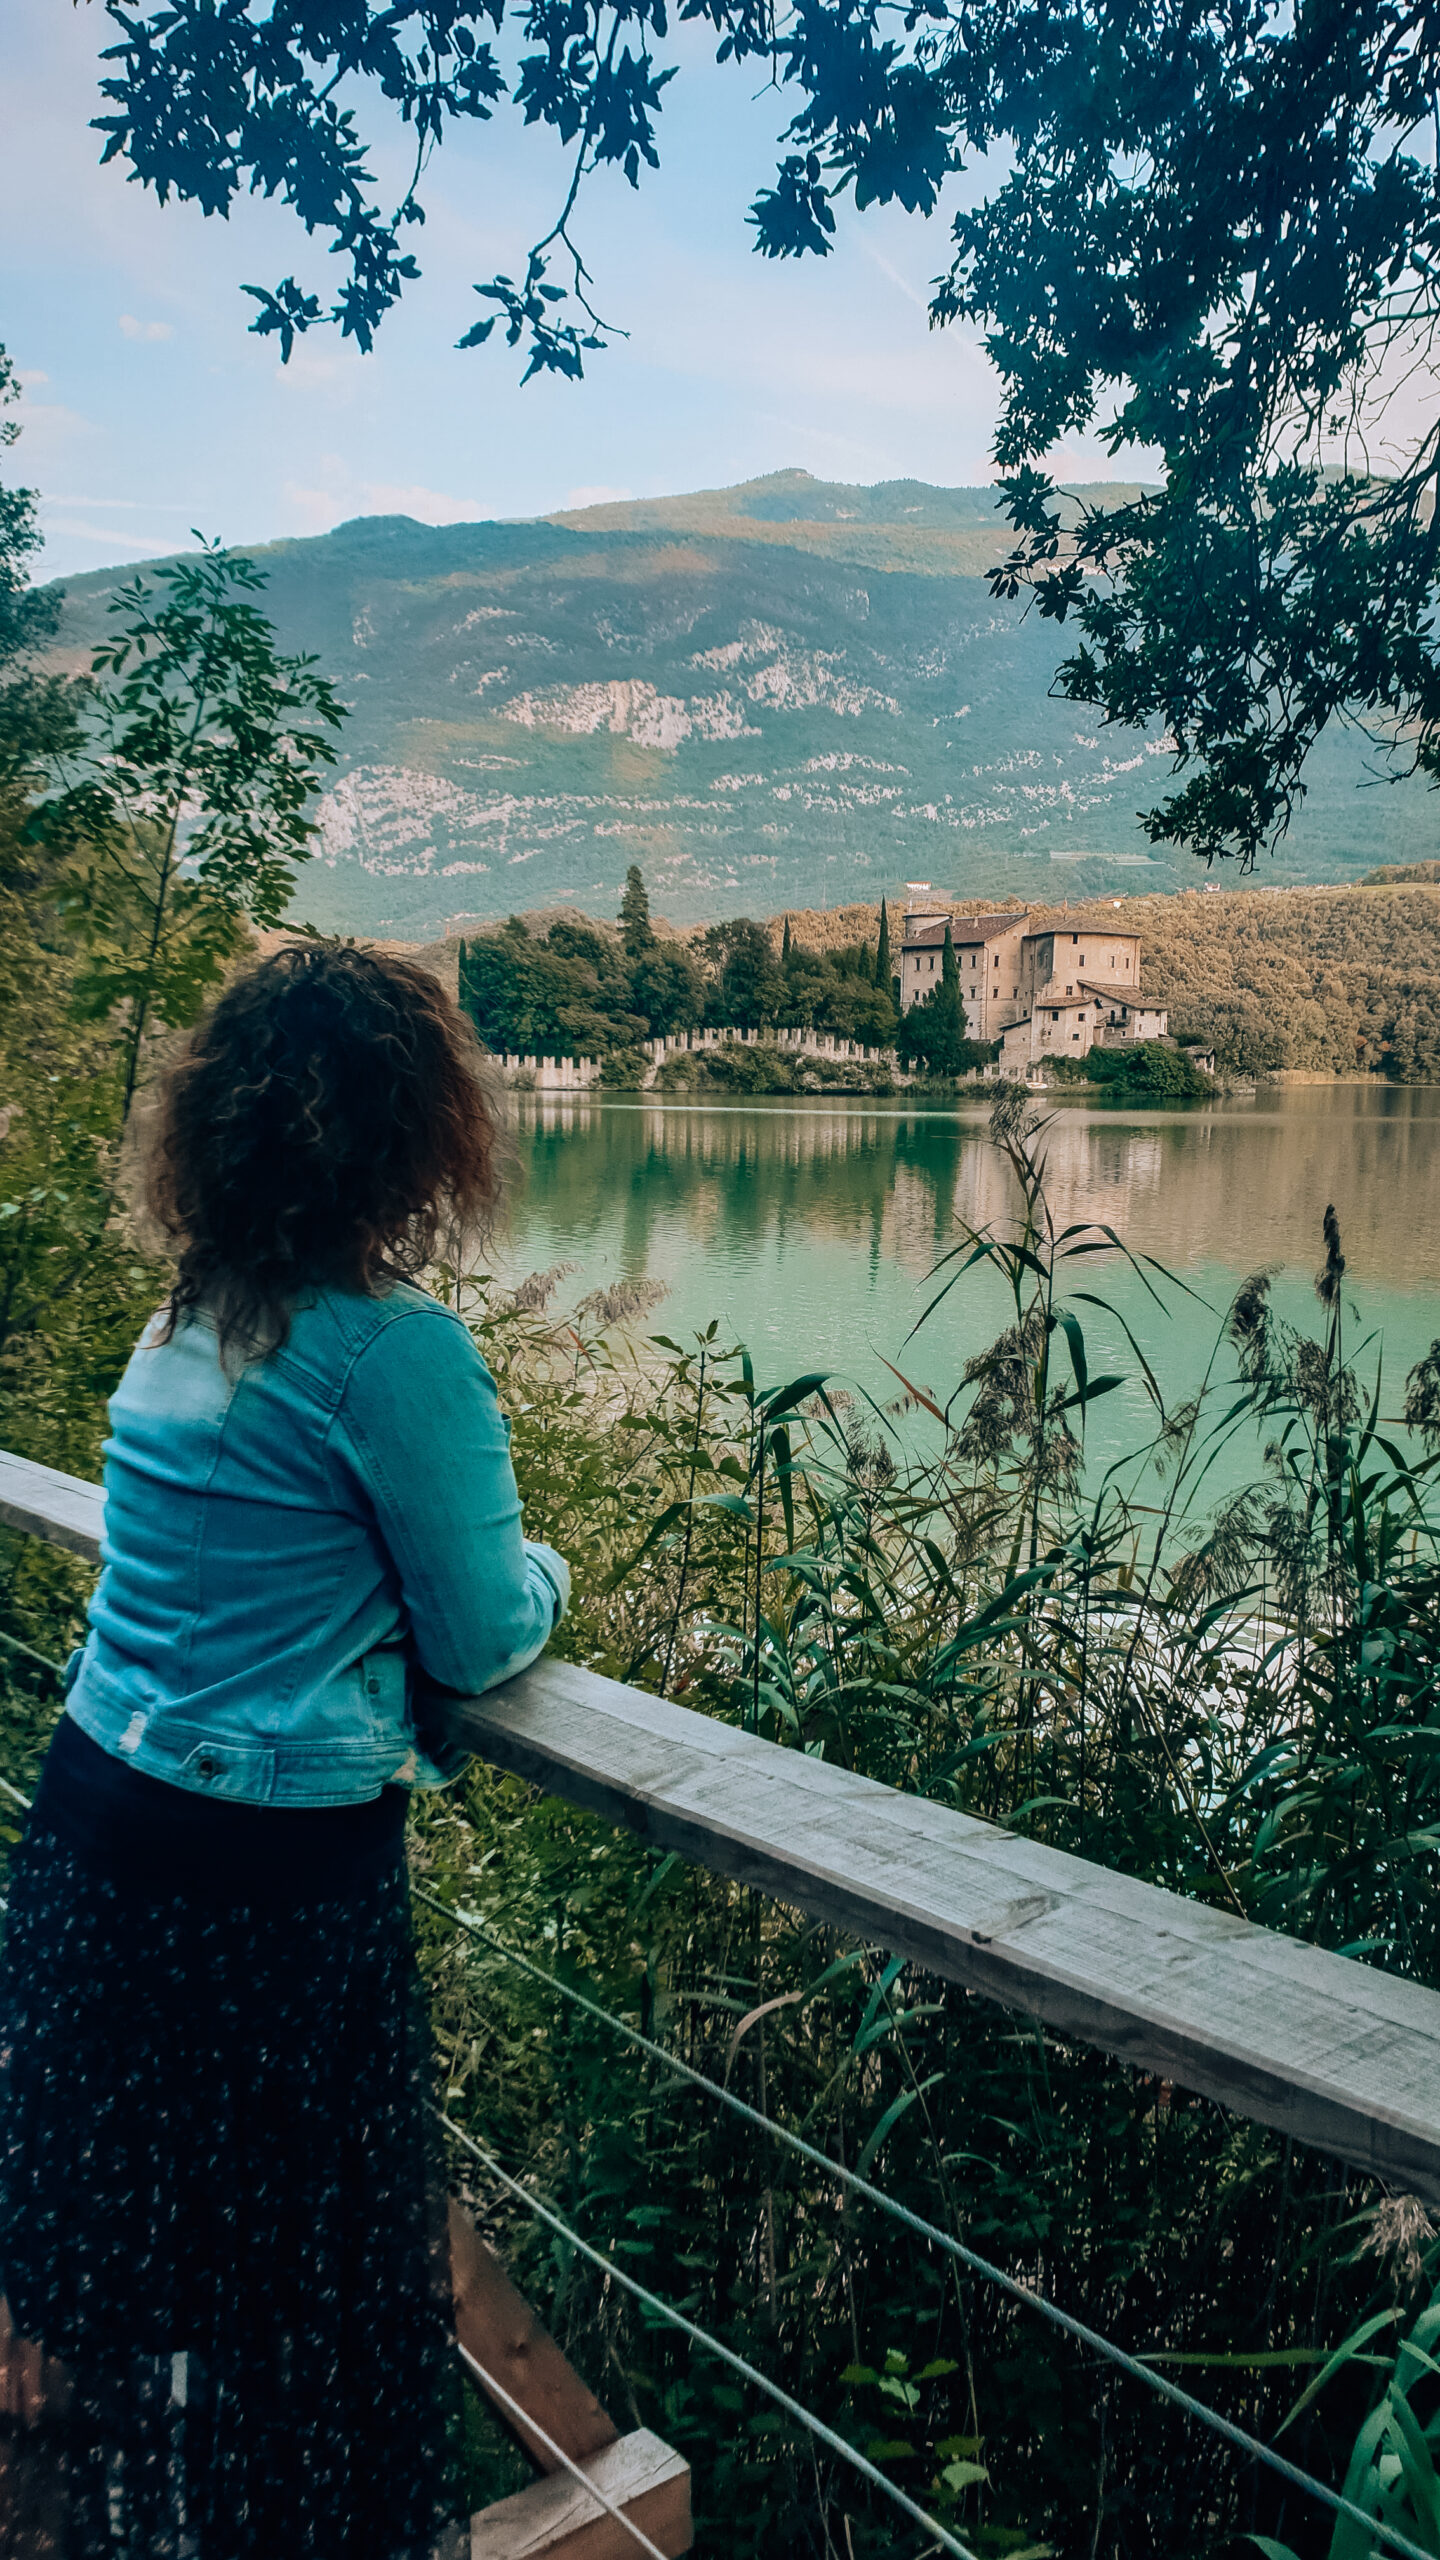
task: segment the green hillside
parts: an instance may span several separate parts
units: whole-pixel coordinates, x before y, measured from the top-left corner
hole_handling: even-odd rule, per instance
[[[1134,813],[1157,798],[1168,766],[1158,741],[1102,730],[1092,716],[1047,695],[1059,646],[1054,626],[992,601],[982,573],[1004,545],[991,491],[899,482],[858,489],[788,470],[733,489],[611,504],[551,519],[428,528],[404,517],[358,519],[325,536],[264,547],[270,607],[286,647],[316,650],[353,706],[342,766],[324,804],[324,845],[297,897],[297,910],[323,926],[428,938],[450,921],[563,902],[611,914],[628,862],[643,864],[657,909],[678,921],[870,898],[914,876],[956,892],[1034,897],[1190,885],[1194,866],[1151,855]],[[1277,880],[1335,880],[1430,853],[1436,807],[1419,788],[1371,788],[1360,748],[1337,739],[1317,755],[1304,820],[1271,869]],[[70,663],[82,663],[127,568],[71,580],[62,641]]]
[[[1168,1009],[1171,1029],[1180,1039],[1213,1045],[1223,1065],[1245,1072],[1380,1073],[1400,1081],[1440,1082],[1440,863],[1431,863],[1429,882],[1387,881],[1321,888],[1195,890],[1159,898],[1149,891],[1125,898],[1121,923],[1141,938],[1142,980],[1147,996]],[[788,922],[798,943],[828,949],[875,938],[879,906],[855,905],[844,915],[794,912]],[[1097,909],[1072,900],[1066,907],[1038,905],[1030,913],[1029,930],[1071,929],[1114,921],[1113,901]]]

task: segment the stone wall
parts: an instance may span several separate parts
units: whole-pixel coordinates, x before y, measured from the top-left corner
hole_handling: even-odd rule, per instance
[[[649,1062],[641,1086],[648,1087],[668,1058],[683,1052],[718,1048],[727,1044],[764,1045],[827,1059],[883,1064],[899,1074],[895,1051],[812,1031],[778,1029],[763,1033],[733,1027],[699,1029],[641,1043]],[[527,1077],[530,1090],[580,1092],[600,1082],[602,1062],[595,1058],[549,1057],[507,1054],[495,1060],[510,1084]]]

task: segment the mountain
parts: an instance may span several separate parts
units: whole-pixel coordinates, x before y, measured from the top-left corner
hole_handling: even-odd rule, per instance
[[[295,911],[327,928],[425,938],[459,915],[483,919],[558,902],[612,914],[627,863],[642,863],[656,907],[677,922],[874,897],[916,876],[957,894],[1048,896],[1193,885],[1194,863],[1151,851],[1134,814],[1160,797],[1169,766],[1158,740],[1102,729],[1094,715],[1048,696],[1063,633],[991,597],[983,574],[1005,546],[992,488],[940,488],[909,480],[855,488],[786,470],[730,489],[607,504],[550,518],[429,528],[405,517],[367,518],[256,550],[284,646],[316,651],[352,706],[341,768],[322,805],[323,846],[301,882]],[[1417,786],[1374,787],[1358,743],[1323,740],[1302,819],[1267,873],[1276,880],[1336,880],[1431,851],[1435,806]],[[66,663],[83,664],[129,567],[69,581],[61,643]]]

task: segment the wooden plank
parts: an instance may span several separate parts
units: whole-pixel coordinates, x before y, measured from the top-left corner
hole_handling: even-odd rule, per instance
[[[98,1562],[104,1500],[101,1487],[0,1450],[0,1524],[31,1533]]]
[[[1440,2203],[1440,1995],[878,1784],[565,1663],[544,1660],[504,1687],[456,1708],[457,1727],[479,1754],[691,1861],[726,1874],[1245,2115],[1334,2154],[1432,2203]],[[90,1553],[98,1527],[100,1491],[15,1459],[0,1460],[0,1517]],[[81,1516],[92,1522],[90,1549],[78,1545]]]
[[[501,2262],[480,2235],[464,2205],[450,2199],[450,2245],[456,2336],[477,2362],[541,2426],[561,2452],[580,2463],[618,2441],[618,2429],[515,2288]],[[495,2410],[542,2474],[559,2470],[556,2456],[498,2401]]]
[[[1232,2109],[1325,2150],[1432,2202],[1440,2201],[1440,1998],[1435,1993],[808,1757],[553,1659],[456,1711],[459,1726],[479,1754],[691,1861],[728,1875]]]
[[[636,2560],[637,2544],[572,2476],[563,2472],[535,2482],[525,2490],[477,2514],[471,2521],[470,2560]],[[689,2465],[648,2430],[636,2430],[581,2465],[612,2502],[631,2518],[663,2554],[679,2556],[692,2547]]]

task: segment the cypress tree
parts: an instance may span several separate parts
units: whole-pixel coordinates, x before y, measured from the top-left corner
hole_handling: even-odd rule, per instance
[[[790,961],[792,946],[790,922],[787,914],[784,920],[781,964],[784,968]]]
[[[957,959],[954,949],[951,928],[947,919],[942,952],[941,978],[921,1002],[901,1017],[899,1046],[903,1058],[922,1060],[937,1075],[950,1076],[958,1074],[971,1057]]]
[[[634,965],[653,948],[655,938],[651,927],[647,892],[639,865],[628,866],[619,914],[626,957]]]
[[[892,973],[887,903],[882,895],[878,940],[875,965],[874,982],[886,994],[892,993]]]

